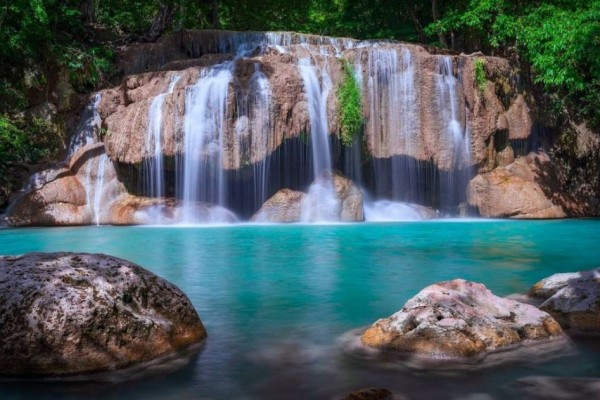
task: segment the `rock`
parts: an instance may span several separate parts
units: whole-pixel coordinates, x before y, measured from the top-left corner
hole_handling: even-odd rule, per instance
[[[566,378],[537,376],[523,378],[516,381],[513,386],[517,391],[528,399],[533,400],[562,400],[566,399],[573,400],[584,400],[600,398],[600,379],[596,378],[576,378],[570,377]]]
[[[68,161],[48,170],[37,173],[32,176],[27,186],[17,195],[8,209],[6,220],[8,225],[15,226],[63,226],[82,225],[96,223],[107,224],[112,222],[108,214],[109,205],[126,192],[124,185],[119,181],[114,167],[111,161],[105,156],[103,144],[98,143],[85,146],[75,153]]]
[[[109,215],[110,224],[117,225],[160,224],[193,223],[231,223],[238,222],[235,214],[221,206],[199,202],[186,207],[181,201],[171,198],[161,198],[141,197],[130,195],[126,195],[121,197],[111,204]]]
[[[288,223],[300,221],[302,210],[302,203],[306,197],[306,193],[287,189],[282,189],[266,201],[258,211],[252,216],[252,221],[259,222],[271,222]]]
[[[545,300],[551,297],[559,291],[569,285],[576,285],[582,283],[591,283],[593,282],[600,283],[600,268],[596,268],[596,269],[585,271],[569,273],[557,273],[536,283],[530,290],[528,294],[532,297],[544,299]]]
[[[333,175],[333,186],[336,194],[341,203],[340,218],[339,216],[340,221],[347,222],[360,222],[364,220],[363,201],[362,192],[353,181],[339,174],[335,173]]]
[[[540,309],[552,315],[565,331],[573,335],[600,335],[600,268],[592,270],[574,273],[563,273],[553,275],[535,284],[529,292],[530,296],[546,300],[540,305]]]
[[[400,202],[395,202],[387,200],[382,200],[378,201],[372,202],[365,204],[364,209],[365,220],[372,222],[400,221],[411,220],[423,220],[439,218],[439,213],[434,209],[420,205]]]
[[[533,125],[533,119],[531,115],[531,111],[522,94],[519,94],[510,106],[506,113],[508,123],[509,137],[510,140],[519,139],[527,139],[531,133]]]
[[[356,390],[342,397],[341,400],[392,400],[397,399],[392,392],[384,388],[366,388],[362,389]]]
[[[23,256],[0,258],[0,375],[12,377],[57,377],[111,371],[175,355],[203,342],[206,337],[206,331],[190,301],[177,287],[135,264],[115,257],[97,254],[53,253],[30,253]]]
[[[317,179],[310,185],[308,195],[303,192],[282,189],[265,202],[251,219],[257,222],[280,222],[289,223],[302,221],[332,221],[353,222],[364,221],[362,195],[362,191],[349,179],[337,173],[331,175],[325,174]]]
[[[424,289],[406,303],[402,310],[388,318],[380,319],[363,333],[361,341],[364,345],[378,350],[415,355],[428,359],[482,359],[489,353],[508,349],[523,344],[533,344],[564,337],[561,328],[551,316],[529,305],[495,296],[484,285],[458,279],[432,285]]]
[[[497,168],[488,173],[479,174],[469,182],[467,193],[469,205],[477,208],[482,216],[494,218],[500,217],[541,219],[546,218],[563,218],[568,215],[563,206],[565,202],[557,195],[560,191],[555,189],[559,185],[554,175],[549,157],[544,153],[531,153],[527,156],[519,158],[509,165]]]

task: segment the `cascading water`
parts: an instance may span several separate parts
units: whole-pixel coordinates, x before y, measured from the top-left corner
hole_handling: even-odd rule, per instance
[[[394,200],[409,199],[417,195],[420,181],[419,170],[412,161],[419,149],[420,143],[420,118],[418,96],[414,86],[414,68],[410,51],[405,48],[401,49],[400,58],[397,49],[379,48],[374,48],[369,51],[368,74],[368,89],[370,104],[368,128],[370,132],[371,146],[379,153],[387,154],[391,159],[390,165],[386,165],[384,170],[375,171],[377,177],[390,182],[389,196]],[[396,157],[390,153],[393,149],[403,152],[403,157]],[[377,182],[378,186],[382,186],[383,182]]]
[[[319,82],[315,68],[311,63],[309,58],[301,58],[299,62],[299,69],[304,85],[307,97],[310,122],[310,137],[312,153],[314,182],[309,189],[308,197],[304,201],[301,220],[305,222],[320,221],[334,221],[339,219],[339,210],[341,206],[333,188],[331,154],[329,139],[329,135],[327,111],[327,100],[332,84],[326,69],[321,69],[321,76],[322,82]]]
[[[87,204],[91,220],[96,225],[100,225],[100,220],[103,204],[102,204],[104,188],[104,179],[106,166],[110,161],[105,153],[103,153],[97,157],[91,158],[86,161],[83,185],[86,194]]]
[[[222,165],[223,153],[223,137],[226,127],[225,123],[227,108],[227,97],[232,76],[234,62],[227,62],[203,71],[197,84],[187,90],[185,103],[186,109],[184,124],[183,179],[181,190],[181,197],[183,201],[183,221],[189,223],[198,222],[198,217],[194,210],[194,204],[199,201],[209,202],[221,205],[225,203],[225,194],[224,174]]]
[[[165,195],[164,186],[164,175],[162,143],[163,115],[163,107],[166,96],[172,93],[177,83],[180,79],[180,75],[176,74],[171,77],[167,92],[160,94],[154,98],[149,109],[148,118],[148,126],[145,145],[147,154],[152,154],[153,158],[147,158],[144,163],[145,187],[145,195],[153,197],[162,197]]]
[[[458,81],[453,72],[452,58],[448,56],[443,56],[438,59],[438,70],[436,76],[436,96],[437,108],[441,116],[443,133],[439,139],[450,162],[450,170],[442,173],[440,184],[440,203],[441,207],[448,210],[452,206],[456,206],[460,201],[464,201],[466,185],[470,177],[470,141],[468,129],[460,120],[458,94]]]
[[[260,65],[257,62],[254,66],[254,72],[249,83],[249,94],[245,97],[246,103],[245,114],[248,115],[248,132],[251,148],[268,148],[271,146],[269,142],[272,137],[271,132],[270,109],[270,90],[267,77],[260,69]],[[260,162],[253,162],[256,160],[244,160],[253,165],[253,174],[255,178],[254,191],[255,204],[262,204],[267,200],[268,190],[267,164],[264,161]]]
[[[98,137],[102,121],[98,110],[101,100],[101,93],[97,93],[94,97],[94,101],[87,105],[84,111],[80,122],[73,136],[69,145],[67,158],[71,157],[76,152],[80,149],[86,146],[97,142],[100,138]]]

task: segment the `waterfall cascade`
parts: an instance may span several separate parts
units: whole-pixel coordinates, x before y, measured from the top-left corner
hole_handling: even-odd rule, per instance
[[[180,79],[180,75],[174,74],[171,79],[166,93],[158,94],[152,101],[148,115],[148,126],[145,145],[148,153],[153,154],[152,159],[146,159],[144,163],[145,185],[145,192],[147,196],[156,197],[165,197],[164,182],[165,182],[162,143],[163,115],[163,106],[166,97],[172,93],[176,85]]]
[[[128,175],[133,169],[139,176],[120,179],[132,196],[124,203],[128,210],[138,208],[132,220],[153,223],[187,223],[224,222],[236,219],[228,210],[248,219],[279,190],[304,191],[300,216],[301,222],[338,221],[344,204],[340,196],[345,186],[332,178],[338,174],[348,176],[362,187],[369,201],[364,208],[366,220],[397,220],[424,217],[416,203],[454,213],[464,198],[471,170],[473,145],[470,130],[473,104],[467,102],[463,79],[464,62],[455,57],[433,54],[417,46],[388,42],[367,42],[288,33],[242,33],[209,31],[210,40],[194,40],[152,55],[145,54],[132,68],[155,72],[128,77],[121,87],[98,93],[87,108],[70,144],[69,158],[86,146],[105,139],[108,155],[99,151],[81,166],[89,211],[94,223],[100,223],[107,207],[103,188],[116,172]],[[347,144],[336,136],[341,130],[342,106],[338,93],[348,75],[342,73],[345,61],[354,67],[353,76],[360,89],[363,115],[362,133]],[[158,94],[157,78],[164,87]],[[107,135],[100,135],[101,124]]]
[[[98,93],[94,96],[94,100],[88,104],[85,108],[79,124],[71,139],[68,150],[68,157],[70,157],[80,149],[87,145],[93,144],[100,140],[99,134],[102,121],[98,110],[102,97],[102,93]]]

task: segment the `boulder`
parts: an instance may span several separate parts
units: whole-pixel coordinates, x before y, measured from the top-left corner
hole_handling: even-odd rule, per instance
[[[426,359],[482,359],[489,353],[513,348],[518,345],[540,343],[553,339],[564,338],[561,328],[551,316],[530,305],[495,296],[482,284],[457,279],[432,285],[424,289],[406,303],[400,311],[388,318],[381,319],[376,322],[363,333],[361,341],[364,345],[382,351],[416,355]]]
[[[530,296],[546,300],[540,305],[540,309],[552,315],[564,330],[574,335],[596,336],[600,335],[600,268],[592,270],[573,273],[562,273],[553,275],[535,284],[529,292]]]
[[[229,223],[238,222],[235,214],[223,207],[213,204],[198,202],[185,206],[181,200],[170,198],[158,198],[127,195],[121,197],[112,203],[109,210],[109,220],[112,225],[163,224],[190,223]]]
[[[364,220],[363,201],[362,192],[358,186],[351,180],[339,174],[335,173],[333,175],[333,187],[337,196],[341,203],[341,207],[339,219],[344,222],[360,222]]]
[[[300,221],[302,210],[302,203],[306,197],[306,193],[297,191],[293,191],[289,189],[282,189],[266,201],[258,211],[252,216],[252,221],[259,222],[286,223],[296,222]]]
[[[107,372],[173,356],[189,350],[205,340],[206,331],[191,302],[176,286],[133,263],[114,257],[98,254],[52,253],[30,253],[16,257],[0,256],[0,375],[12,377],[63,377],[72,375]]]
[[[478,208],[480,216],[495,218],[530,218],[534,219],[553,218],[563,218],[568,215],[563,207],[563,201],[555,195],[560,192],[554,189],[559,185],[553,174],[549,157],[544,153],[531,153],[527,156],[518,158],[508,165],[499,167],[488,173],[479,174],[469,182],[467,193],[469,206]]]

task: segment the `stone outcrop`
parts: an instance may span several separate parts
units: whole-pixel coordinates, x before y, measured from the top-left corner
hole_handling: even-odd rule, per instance
[[[432,285],[424,289],[406,303],[400,311],[388,318],[381,319],[376,322],[363,333],[361,340],[364,345],[382,351],[409,354],[432,359],[475,359],[485,357],[488,353],[505,350],[524,344],[533,344],[564,337],[559,324],[549,315],[532,306],[493,295],[484,285],[458,279]]]
[[[22,256],[0,258],[0,375],[12,377],[61,377],[80,374],[99,373],[130,367],[154,360],[177,355],[204,341],[206,332],[190,301],[177,287],[135,264],[114,257],[96,254],[52,253],[32,253]]]
[[[561,197],[561,192],[557,189],[559,185],[549,158],[547,154],[540,152],[521,157],[508,165],[496,168],[490,172],[477,175],[469,184],[468,191],[468,201],[470,206],[477,208],[482,216],[496,218],[563,218],[576,212],[576,205],[567,199]]]
[[[126,77],[121,86],[104,91],[101,112],[107,131],[107,151],[113,160],[127,164],[138,164],[148,157],[143,138],[147,130],[147,117],[152,98],[165,91],[173,74],[181,76],[172,94],[167,97],[164,109],[163,150],[166,155],[174,155],[181,147],[186,89],[196,83],[199,77],[199,69],[231,58],[244,47],[244,58],[236,59],[234,76],[229,89],[226,128],[223,133],[227,151],[223,160],[223,168],[238,169],[246,159],[253,163],[262,160],[282,144],[284,139],[294,138],[309,131],[308,111],[303,84],[297,65],[298,58],[309,57],[331,78],[333,87],[328,98],[329,131],[336,135],[339,128],[336,91],[342,81],[340,56],[350,62],[363,76],[363,109],[367,120],[366,129],[369,154],[380,159],[402,154],[423,161],[432,160],[441,171],[454,169],[452,138],[446,135],[445,117],[439,102],[448,102],[438,93],[442,61],[449,58],[450,73],[460,78],[456,82],[458,122],[469,131],[472,150],[470,165],[481,165],[488,156],[486,141],[499,130],[508,130],[511,138],[525,138],[532,125],[533,115],[525,99],[507,78],[502,83],[503,98],[499,98],[493,79],[512,76],[515,72],[507,60],[495,57],[445,56],[432,53],[424,47],[402,43],[382,43],[375,47],[353,40],[287,33],[207,31],[185,31],[161,38],[157,43],[131,46],[120,56]],[[415,90],[410,109],[401,112],[411,115],[412,120],[395,121],[398,110],[387,110],[378,103],[391,95],[385,86],[381,86],[380,92],[370,95],[369,78],[381,79],[386,70],[378,70],[378,65],[410,69]],[[269,117],[272,123],[265,138],[255,131],[248,137],[239,134],[255,105],[249,104],[249,115],[240,115],[237,104],[251,92],[252,75],[257,68],[267,76],[270,93]],[[482,91],[475,83],[474,61],[479,58],[485,61],[486,76],[491,80]],[[392,133],[400,123],[412,125],[406,135]]]
[[[186,206],[179,200],[168,198],[159,198],[141,197],[126,195],[116,200],[111,204],[109,212],[111,224],[116,225],[163,224],[176,224],[184,221],[184,214],[190,215],[185,220],[186,223],[230,223],[237,222],[236,216],[230,211],[220,206],[198,202]]]
[[[574,335],[587,335],[600,336],[600,268],[592,270],[573,273],[561,273],[550,276],[535,284],[529,292],[530,296],[546,300],[540,305],[540,309],[552,315],[564,330]]]
[[[303,221],[308,222],[323,221],[360,222],[364,220],[362,192],[353,181],[337,173],[326,174],[316,179],[309,188],[307,193],[285,189],[280,190],[268,200],[262,206],[251,219],[256,222],[271,222],[290,223]]]
[[[110,215],[106,212],[108,203],[125,193],[125,188],[119,181],[111,162],[102,157],[105,148],[99,143],[86,146],[73,155],[67,162],[62,163],[51,169],[32,176],[28,185],[19,193],[15,197],[11,206],[8,210],[6,220],[9,225],[18,226],[53,226],[80,225],[96,223],[109,223]],[[97,203],[104,206],[96,210],[93,203]],[[97,184],[102,174],[101,184]]]
[[[333,174],[333,187],[337,197],[341,203],[341,208],[339,220],[343,222],[360,222],[364,220],[363,199],[361,190],[353,181],[339,174]]]
[[[306,196],[306,193],[287,189],[282,189],[267,200],[252,218],[253,221],[258,222],[285,223],[299,222],[302,215],[302,204]]]

